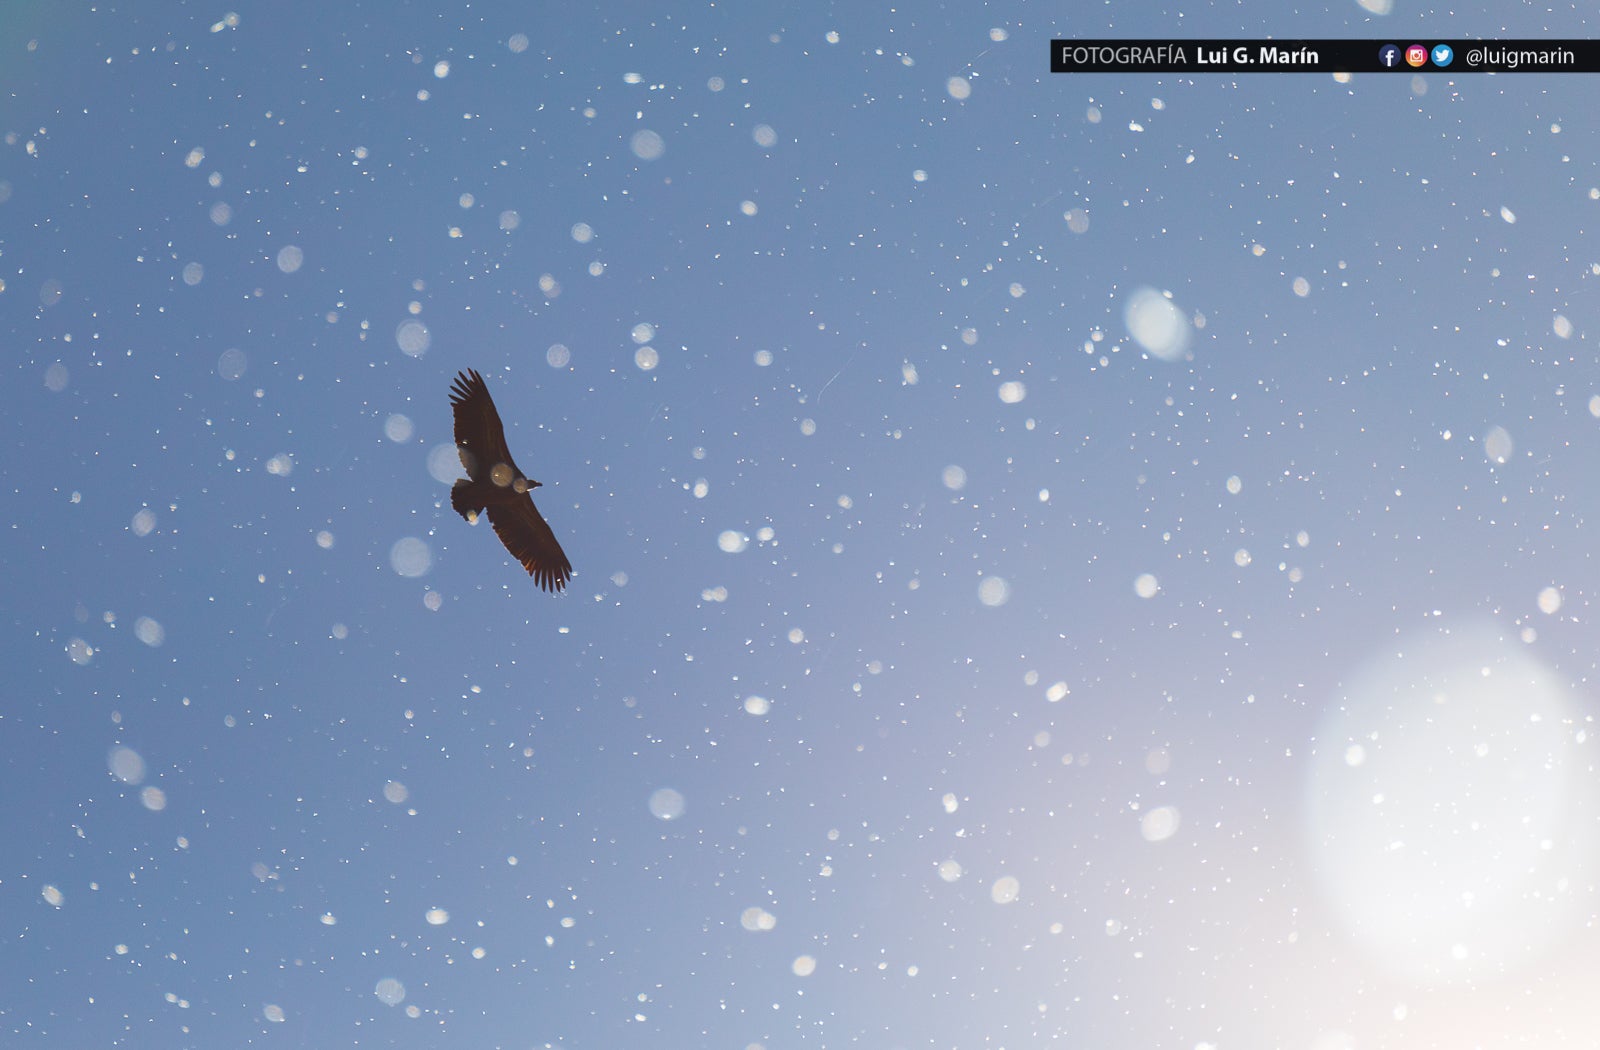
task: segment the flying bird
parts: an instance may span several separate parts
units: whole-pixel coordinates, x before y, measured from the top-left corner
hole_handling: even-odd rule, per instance
[[[455,438],[460,458],[468,477],[455,481],[451,494],[452,507],[472,524],[479,514],[487,510],[491,526],[507,549],[545,591],[562,591],[572,575],[571,565],[551,529],[534,504],[529,492],[542,484],[526,476],[515,464],[506,445],[503,425],[483,378],[473,369],[456,376],[451,391]]]

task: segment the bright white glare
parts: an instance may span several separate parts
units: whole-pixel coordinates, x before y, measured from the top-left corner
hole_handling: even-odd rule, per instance
[[[1129,333],[1140,346],[1152,356],[1164,361],[1176,361],[1183,357],[1188,347],[1190,328],[1188,320],[1172,302],[1158,291],[1146,287],[1135,290],[1128,298],[1125,305],[1124,316]]]
[[[1180,815],[1178,809],[1172,806],[1162,806],[1151,809],[1142,816],[1140,828],[1142,837],[1148,842],[1160,842],[1169,839],[1176,831],[1180,823]]]
[[[1581,926],[1586,908],[1583,889],[1593,881],[1596,843],[1592,817],[1582,811],[1597,785],[1572,731],[1584,718],[1554,673],[1488,624],[1425,639],[1403,640],[1351,676],[1346,692],[1330,700],[1309,775],[1307,839],[1321,886],[1352,936],[1370,950],[1375,961],[1398,976],[1431,983],[1458,981],[1507,972]]]

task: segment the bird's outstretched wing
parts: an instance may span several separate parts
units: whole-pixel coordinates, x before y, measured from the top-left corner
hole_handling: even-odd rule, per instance
[[[521,499],[490,506],[488,512],[490,523],[506,548],[522,565],[540,587],[547,591],[562,591],[572,574],[572,567],[555,536],[529,496],[524,495]]]
[[[513,461],[506,443],[502,422],[484,381],[478,372],[469,368],[465,373],[458,373],[451,387],[451,403],[453,411],[455,439],[463,466],[473,481],[484,481],[498,464],[505,464],[514,476],[522,474]]]

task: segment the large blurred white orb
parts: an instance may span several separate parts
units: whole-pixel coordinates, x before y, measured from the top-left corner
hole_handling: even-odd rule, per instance
[[[1595,858],[1595,787],[1584,719],[1556,674],[1490,624],[1405,640],[1355,673],[1323,719],[1310,772],[1306,832],[1318,881],[1351,935],[1392,975],[1431,984],[1473,980],[1510,971],[1585,923]]]

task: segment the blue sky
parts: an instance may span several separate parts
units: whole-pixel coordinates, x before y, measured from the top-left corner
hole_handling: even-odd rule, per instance
[[[0,320],[9,373],[4,500],[7,687],[1,695],[0,1031],[11,1046],[959,1047],[1370,1047],[1587,1045],[1597,875],[1591,543],[1600,366],[1595,359],[1600,133],[1588,76],[1051,76],[1051,36],[1587,37],[1592,19],[1530,7],[1371,12],[1352,2],[1266,22],[1236,10],[1069,10],[1058,5],[625,5],[557,16],[528,5],[282,5],[236,12],[172,3],[14,6],[0,14]],[[563,597],[540,593],[485,528],[451,513],[450,377],[478,368],[577,574]]]

